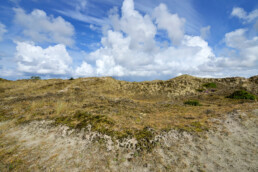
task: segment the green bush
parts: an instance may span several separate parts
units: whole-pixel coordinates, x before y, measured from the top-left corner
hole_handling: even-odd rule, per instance
[[[34,80],[38,80],[42,79],[38,76],[31,76],[31,78],[29,79]]]
[[[205,89],[196,89],[196,91],[201,92],[205,91],[203,90]]]
[[[191,100],[184,102],[185,105],[198,106],[202,105],[198,102],[200,101],[195,100]]]
[[[202,85],[204,86],[202,87],[211,88],[216,88],[217,87],[216,83],[206,83]]]
[[[244,99],[255,100],[256,99],[255,95],[252,94],[244,90],[238,90],[240,91],[236,91],[231,94],[232,95],[227,96],[227,98],[236,99]]]
[[[74,80],[74,78],[72,77],[68,80]]]

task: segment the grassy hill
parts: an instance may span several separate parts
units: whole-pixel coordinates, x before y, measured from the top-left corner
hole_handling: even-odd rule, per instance
[[[110,77],[92,78],[82,78],[71,80],[52,79],[46,80],[22,80],[14,81],[0,80],[0,123],[12,122],[13,126],[24,126],[42,121],[51,121],[51,126],[54,127],[66,126],[71,130],[79,131],[89,129],[94,132],[110,137],[112,141],[134,138],[136,142],[135,147],[137,153],[149,153],[156,149],[158,141],[154,141],[157,135],[162,133],[171,131],[184,132],[194,135],[200,135],[213,129],[217,124],[216,120],[211,119],[224,119],[228,113],[237,110],[249,114],[256,109],[258,104],[256,98],[251,100],[247,99],[239,99],[227,98],[236,91],[243,90],[254,97],[258,96],[258,75],[248,79],[239,77],[214,79],[210,78],[200,78],[187,75],[183,75],[172,79],[164,81],[129,82],[116,80]],[[0,157],[8,157],[8,153],[3,153]],[[7,151],[3,146],[2,151]],[[99,143],[102,140],[97,139]]]

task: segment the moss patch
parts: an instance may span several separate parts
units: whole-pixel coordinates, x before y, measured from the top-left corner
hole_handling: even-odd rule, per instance
[[[76,128],[78,129],[85,128],[89,125],[91,125],[91,129],[94,131],[97,131],[104,134],[109,134],[111,131],[112,126],[113,128],[114,123],[111,119],[106,116],[102,115],[94,115],[87,112],[83,112],[79,111],[72,116],[67,116],[59,117],[55,119],[55,124],[60,124],[68,126],[72,128]]]
[[[197,122],[192,122],[191,124],[183,126],[177,126],[176,129],[180,131],[193,132],[201,132],[208,131],[208,127],[204,125],[203,125],[199,122],[195,121]]]
[[[154,137],[154,133],[151,131],[149,127],[146,127],[142,130],[136,131],[134,136],[137,140],[138,142],[136,146],[140,151],[147,150],[145,151],[151,152],[152,150],[155,146],[155,142],[153,141],[152,141]]]

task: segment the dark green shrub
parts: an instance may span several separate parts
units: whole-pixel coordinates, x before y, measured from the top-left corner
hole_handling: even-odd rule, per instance
[[[205,91],[203,90],[205,89],[196,89],[196,91],[201,92]]]
[[[185,105],[198,106],[202,105],[198,102],[200,101],[195,100],[191,100],[184,102]]]
[[[74,78],[72,77],[68,80],[74,80]]]
[[[34,80],[38,80],[42,79],[38,76],[31,76],[31,78],[29,79]]]
[[[216,88],[217,87],[216,83],[206,83],[202,85],[204,86],[202,87],[211,88]]]
[[[255,100],[256,99],[255,95],[252,94],[244,90],[238,90],[240,91],[236,91],[231,94],[232,95],[227,96],[227,98],[236,99],[244,99]]]

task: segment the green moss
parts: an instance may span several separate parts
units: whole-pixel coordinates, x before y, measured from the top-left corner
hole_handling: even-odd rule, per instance
[[[151,131],[150,131],[148,127],[146,127],[142,130],[139,130],[135,132],[134,136],[137,140],[138,142],[136,146],[140,151],[142,151],[146,150],[147,152],[151,152],[152,150],[155,146],[155,142],[152,141],[154,137],[154,133]]]
[[[255,100],[256,99],[255,95],[252,94],[244,90],[238,90],[240,91],[236,91],[231,94],[232,95],[227,96],[227,98],[236,99],[244,99]]]
[[[184,104],[187,105],[195,106],[199,106],[202,105],[198,102],[200,101],[195,100],[187,100],[189,101],[185,101]]]
[[[217,87],[216,83],[206,83],[202,85],[203,87],[210,88],[217,88]]]
[[[94,131],[97,131],[103,134],[110,134],[111,132],[111,128],[113,127],[114,123],[112,120],[107,117],[103,115],[94,115],[86,112],[82,112],[78,111],[72,116],[67,116],[59,117],[55,119],[55,124],[60,124],[68,126],[71,128],[76,128],[78,129],[85,128],[89,125],[91,125],[91,129]]]
[[[121,141],[125,138],[134,138],[136,139],[138,143],[136,145],[137,149],[141,152],[142,151],[146,151],[150,152],[155,146],[155,143],[151,141],[154,137],[154,133],[147,127],[141,130],[129,130],[115,131],[111,128],[114,126],[114,122],[110,119],[107,117],[103,115],[94,115],[89,113],[83,112],[77,112],[72,116],[66,116],[55,118],[55,125],[59,125],[60,124],[68,126],[72,128],[78,129],[85,128],[89,125],[91,125],[91,129],[92,131],[96,131],[110,136],[113,138],[118,139]]]
[[[180,131],[193,132],[199,132],[208,131],[208,127],[207,127],[203,125],[199,122],[195,121],[197,122],[193,122],[189,125],[181,126],[177,126],[176,129]]]

